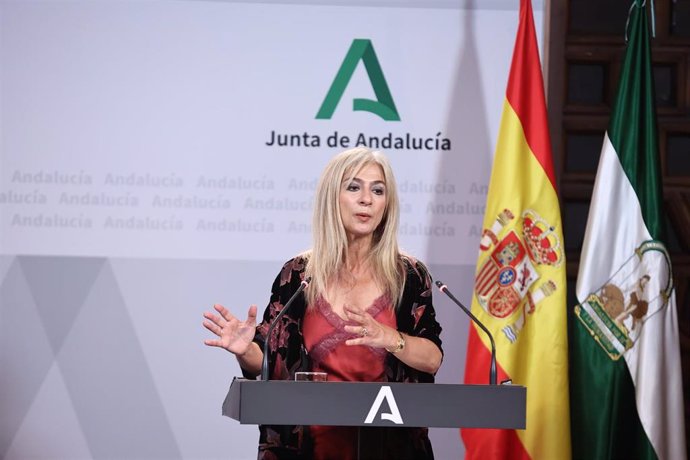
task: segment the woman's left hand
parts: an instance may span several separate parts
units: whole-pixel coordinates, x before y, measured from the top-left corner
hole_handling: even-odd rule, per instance
[[[357,324],[353,325],[345,325],[345,331],[356,334],[360,337],[347,340],[345,345],[365,345],[378,348],[395,348],[397,342],[398,334],[396,330],[377,321],[368,313],[364,309],[349,305],[344,305],[344,311],[350,321]]]
[[[345,325],[345,330],[359,336],[345,341],[346,345],[364,345],[377,348],[383,348],[391,353],[395,353],[395,357],[407,365],[423,372],[434,374],[438,371],[442,358],[442,354],[438,346],[428,339],[409,335],[405,336],[404,351],[397,348],[401,336],[397,330],[378,322],[368,313],[362,309],[353,306],[345,305],[344,310],[352,325]]]

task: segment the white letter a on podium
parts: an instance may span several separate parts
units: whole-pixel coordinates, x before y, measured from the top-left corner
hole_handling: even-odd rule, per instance
[[[396,424],[404,424],[390,386],[382,386],[364,422],[368,424],[372,423],[383,401],[386,400],[391,411],[390,413],[381,413],[381,419],[391,421]]]

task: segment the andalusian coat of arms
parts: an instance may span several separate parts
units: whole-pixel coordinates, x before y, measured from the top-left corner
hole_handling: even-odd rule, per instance
[[[639,337],[645,322],[667,306],[673,287],[670,257],[662,242],[650,240],[642,243],[612,276],[596,291],[588,295],[585,301],[575,307],[575,314],[589,331],[592,336],[612,360],[617,360],[628,350],[632,348]]]

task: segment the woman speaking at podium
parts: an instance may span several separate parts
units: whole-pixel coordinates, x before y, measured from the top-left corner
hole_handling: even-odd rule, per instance
[[[225,307],[214,305],[217,314],[206,311],[204,324],[217,338],[206,340],[206,345],[223,348],[235,355],[246,378],[254,378],[261,373],[264,344],[269,339],[269,379],[293,379],[296,371],[317,371],[326,373],[328,381],[405,382],[432,382],[442,360],[440,329],[432,303],[432,283],[425,265],[399,250],[397,236],[400,211],[396,183],[387,158],[380,152],[357,147],[332,157],[323,172],[316,190],[313,223],[313,248],[286,262],[273,284],[271,297],[260,324],[256,324],[257,310],[255,305],[250,306],[246,320],[237,319]],[[357,428],[325,426],[260,426],[259,459],[357,459]],[[360,458],[429,459],[433,456],[427,428],[378,428],[364,428]],[[269,325],[305,280],[309,280],[308,287],[278,321],[267,340]]]

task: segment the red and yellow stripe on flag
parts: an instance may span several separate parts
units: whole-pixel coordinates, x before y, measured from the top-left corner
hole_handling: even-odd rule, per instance
[[[571,457],[569,419],[565,258],[559,204],[556,191],[541,69],[530,0],[520,0],[520,19],[489,187],[471,311],[492,331],[496,342],[499,382],[508,379],[527,388],[526,430],[462,429],[467,459],[567,459]],[[473,324],[470,329],[465,374],[465,384],[487,384],[490,359],[490,344],[484,334]]]

